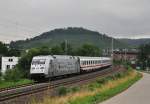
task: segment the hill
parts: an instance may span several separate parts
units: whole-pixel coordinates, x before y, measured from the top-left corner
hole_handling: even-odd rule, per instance
[[[131,39],[123,38],[121,39],[117,39],[120,41],[128,44],[133,47],[138,47],[139,45],[146,44],[150,43],[150,38],[146,38],[138,39]]]
[[[65,41],[65,40],[74,47],[77,47],[87,43],[92,44],[101,48],[110,48],[111,46],[111,42],[112,38],[107,36],[107,35],[99,33],[99,32],[89,30],[82,28],[73,27],[69,27],[67,28],[57,29],[46,32],[40,35],[30,39],[25,40],[21,40],[13,42],[10,43],[10,47],[24,49],[35,47],[46,46],[50,47],[56,45],[57,45]],[[124,43],[119,41],[119,40],[114,39],[114,47],[118,48],[127,47],[128,47],[128,45]]]

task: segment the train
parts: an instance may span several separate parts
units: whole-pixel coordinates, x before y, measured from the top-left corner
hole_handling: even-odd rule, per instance
[[[35,80],[44,79],[50,79],[54,77],[65,76],[69,75],[85,73],[86,72],[90,72],[96,70],[101,70],[101,68],[108,67],[110,67],[112,65],[112,61],[110,57],[90,57],[80,56],[62,55],[42,55],[40,56],[34,56],[31,63],[30,74],[31,78]]]

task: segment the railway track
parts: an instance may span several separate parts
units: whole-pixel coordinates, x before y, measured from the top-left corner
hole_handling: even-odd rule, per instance
[[[118,68],[112,69],[108,68],[104,70],[91,73],[89,73],[81,75],[76,76],[69,78],[53,81],[52,81],[49,83],[43,83],[32,85],[21,87],[15,89],[13,88],[14,89],[5,90],[0,92],[0,102],[5,101],[16,98],[17,97],[23,96],[36,93],[43,91],[45,91],[49,89],[54,89],[61,86],[67,86],[75,84],[84,82],[84,83],[97,78],[99,77],[103,78],[102,77],[110,76],[109,75],[117,73],[123,70],[117,69]]]
[[[23,87],[29,86],[34,84],[32,83],[28,84],[24,84],[11,87],[4,88],[0,88],[0,92],[10,90]]]

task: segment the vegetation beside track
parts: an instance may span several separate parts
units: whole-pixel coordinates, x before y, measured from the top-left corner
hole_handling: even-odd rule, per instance
[[[0,81],[0,89],[6,88],[15,87],[22,85],[31,84],[33,83],[33,81],[28,79],[21,79],[17,81]]]
[[[105,78],[99,79],[98,79],[90,84],[79,87],[68,88],[62,87],[59,90],[59,92],[60,96],[56,97],[46,97],[42,103],[38,103],[39,104],[95,104],[99,102],[101,102],[123,91],[128,88],[142,77],[142,74],[139,73],[133,70],[128,70],[125,72],[119,73]],[[37,104],[37,102],[34,102],[33,100],[32,104]]]
[[[14,87],[25,85],[34,83],[35,82],[29,79],[27,79],[23,77],[24,75],[21,70],[20,70],[16,68],[15,68],[11,70],[7,70],[4,75],[3,73],[1,77],[0,75],[0,90],[4,89],[8,89]]]

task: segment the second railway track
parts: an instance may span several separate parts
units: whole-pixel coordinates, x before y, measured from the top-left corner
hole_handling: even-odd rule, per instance
[[[93,79],[95,79],[99,77],[101,78],[107,76],[111,74],[117,73],[123,70],[120,70],[120,68],[114,68],[112,69],[108,68],[101,71],[98,71],[94,72],[81,75],[76,76],[69,78],[62,79],[60,80],[52,81],[49,83],[44,83],[32,85],[18,88],[14,89],[11,89],[3,91],[0,92],[0,102],[6,101],[12,99],[16,98],[17,97],[23,96],[36,93],[38,92],[45,91],[49,89],[54,89],[61,86],[68,86],[76,83],[87,82]]]

